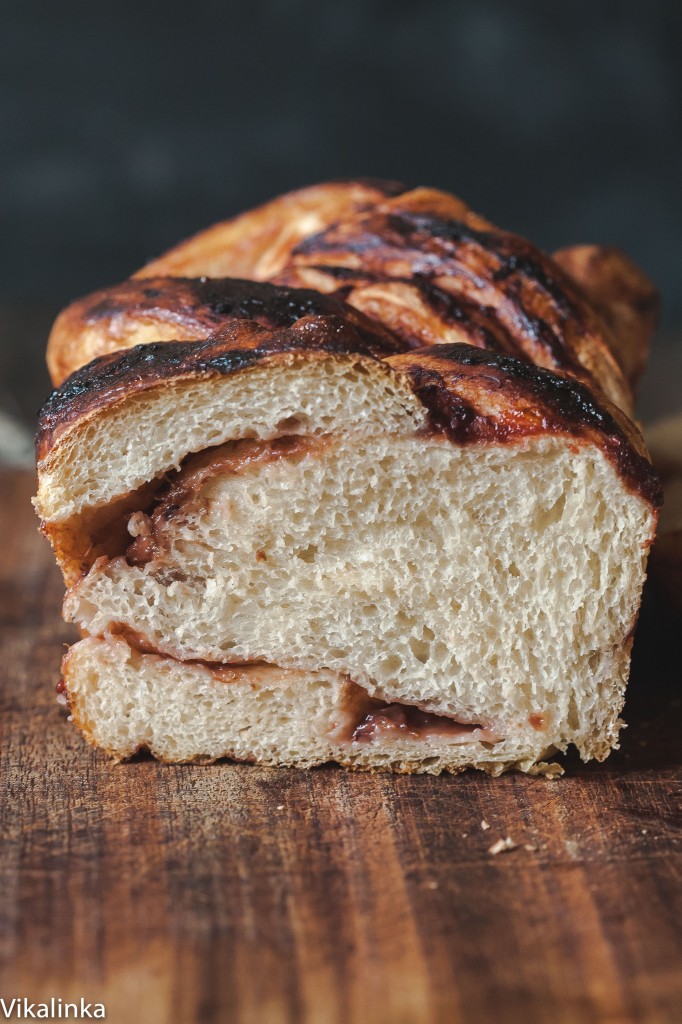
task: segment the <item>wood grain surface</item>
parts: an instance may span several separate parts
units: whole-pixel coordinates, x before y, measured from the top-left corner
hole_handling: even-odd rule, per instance
[[[30,473],[0,472],[1,869],[0,884],[0,995],[41,1001],[51,996],[105,1003],[108,1020],[125,1024],[244,1022],[248,1024],[535,1024],[675,1024],[682,1020],[681,785],[682,695],[678,654],[682,625],[649,592],[638,631],[636,656],[621,750],[602,766],[586,766],[568,758],[566,776],[555,783],[511,774],[495,781],[476,773],[436,778],[345,773],[331,766],[307,772],[233,765],[162,767],[147,759],[117,766],[86,745],[54,701],[61,647],[70,635],[58,617],[62,585],[28,503],[33,485]],[[506,835],[520,845],[494,857],[487,850]]]

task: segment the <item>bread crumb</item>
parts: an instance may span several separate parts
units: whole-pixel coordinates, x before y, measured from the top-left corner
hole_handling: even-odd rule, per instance
[[[276,806],[276,810],[280,811],[285,809],[285,805],[283,804],[281,804]]]
[[[468,837],[468,833],[463,833],[462,836],[463,840],[464,839]]]
[[[489,823],[485,820],[481,820],[480,824],[480,828],[484,831],[487,831],[491,827]]]
[[[642,829],[640,833],[644,835],[648,833],[648,829]]]
[[[430,889],[431,890],[435,890],[439,888],[439,884],[438,881],[432,880],[433,881],[428,881],[426,884],[426,888]]]
[[[537,846],[536,846],[532,844],[528,843],[523,846],[524,850],[528,851],[529,852],[534,852],[537,850]]]
[[[512,840],[509,836],[498,840],[488,849],[488,853],[494,856],[500,853],[512,850],[517,848],[518,844]]]

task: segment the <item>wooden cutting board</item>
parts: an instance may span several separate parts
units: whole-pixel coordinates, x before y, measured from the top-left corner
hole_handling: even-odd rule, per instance
[[[0,473],[1,828],[0,995],[40,1001],[52,996],[103,1003],[111,1022],[370,1024],[602,1024],[675,1024],[682,1020],[682,842],[682,694],[678,653],[682,625],[649,592],[640,624],[622,750],[599,767],[568,759],[566,776],[555,783],[513,774],[494,781],[478,773],[436,778],[345,773],[333,767],[304,772],[234,765],[163,767],[149,760],[117,766],[85,744],[54,700],[61,649],[70,634],[59,618],[61,583],[29,507],[30,474]],[[488,848],[508,835],[518,846],[494,856]]]

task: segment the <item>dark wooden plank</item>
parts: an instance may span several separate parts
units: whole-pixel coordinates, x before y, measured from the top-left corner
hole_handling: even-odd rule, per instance
[[[584,766],[569,758],[567,776],[555,783],[513,775],[494,780],[475,774],[437,778],[351,774],[329,767],[305,773],[226,764],[207,767],[162,767],[147,759],[116,767],[84,743],[54,702],[60,647],[70,634],[58,617],[62,586],[28,504],[33,482],[28,474],[0,473],[0,607],[1,723],[0,994],[87,999],[104,1003],[113,1022],[368,1024],[484,1024],[491,1022],[678,1024],[682,1002],[680,875],[682,705],[675,647],[680,625],[649,594],[642,618],[622,749],[602,766]],[[514,851],[491,857],[491,842],[507,834],[521,845]]]

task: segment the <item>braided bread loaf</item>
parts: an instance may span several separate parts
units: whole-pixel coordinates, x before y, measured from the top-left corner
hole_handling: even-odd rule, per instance
[[[615,250],[579,246],[548,257],[520,237],[501,231],[446,193],[379,182],[325,184],[291,194],[194,237],[120,284],[74,303],[55,321],[47,358],[57,388],[42,411],[38,439],[39,487],[36,505],[68,585],[64,614],[86,635],[64,658],[64,675],[74,717],[86,736],[120,759],[144,746],[165,760],[200,760],[226,756],[275,764],[310,765],[333,759],[347,766],[435,772],[477,766],[495,773],[512,766],[535,772],[548,754],[574,743],[584,758],[603,758],[617,742],[631,643],[661,492],[629,412],[656,315],[656,294],[644,276]]]

